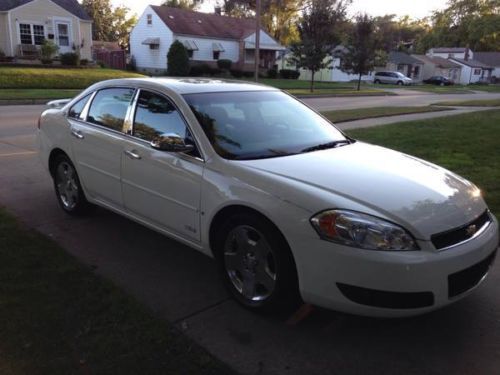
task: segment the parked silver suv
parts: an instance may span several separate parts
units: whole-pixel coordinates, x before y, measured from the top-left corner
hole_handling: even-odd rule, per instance
[[[376,72],[374,76],[374,83],[377,84],[385,83],[386,84],[409,85],[413,84],[412,79],[399,72],[391,71],[387,72],[386,70],[381,72]]]

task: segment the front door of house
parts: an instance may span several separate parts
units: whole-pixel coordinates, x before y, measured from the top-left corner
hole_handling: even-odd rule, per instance
[[[63,22],[59,21],[57,22],[56,23],[56,31],[57,43],[59,47],[59,53],[63,53],[72,52],[72,46],[70,40],[70,23],[68,22]]]

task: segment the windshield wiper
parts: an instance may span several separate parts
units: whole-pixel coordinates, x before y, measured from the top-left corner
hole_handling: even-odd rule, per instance
[[[302,150],[300,151],[303,152],[308,152],[322,150],[333,148],[337,147],[341,145],[351,144],[351,141],[347,139],[343,140],[339,140],[325,143],[309,147]]]

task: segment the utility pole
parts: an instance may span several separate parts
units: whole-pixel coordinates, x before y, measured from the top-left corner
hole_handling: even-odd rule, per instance
[[[260,44],[260,15],[261,7],[260,0],[256,0],[256,25],[255,46],[255,51],[254,55],[255,59],[255,81],[258,82],[259,76],[260,50],[259,52]]]

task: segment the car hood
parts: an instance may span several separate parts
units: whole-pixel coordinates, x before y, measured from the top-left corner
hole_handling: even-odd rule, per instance
[[[283,157],[248,161],[244,162],[247,167],[286,179],[291,183],[306,185],[330,194],[330,206],[321,209],[338,208],[348,209],[351,207],[339,207],[338,203],[346,198],[406,227],[418,238],[426,240],[433,234],[457,227],[473,220],[487,208],[480,195],[480,191],[474,184],[447,170],[417,158],[392,150],[359,142],[355,143],[331,149]],[[293,202],[294,196],[287,196],[286,199]]]

